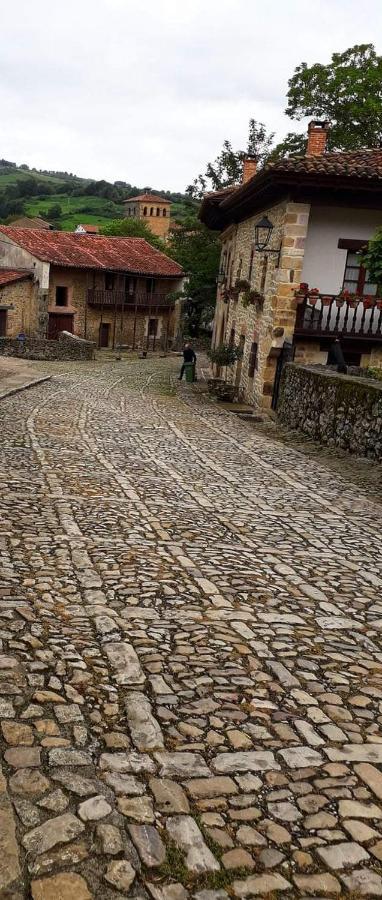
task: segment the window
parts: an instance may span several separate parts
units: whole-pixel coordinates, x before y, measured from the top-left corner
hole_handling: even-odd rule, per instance
[[[165,217],[167,216],[167,210],[164,208],[162,212],[162,216]]]
[[[242,261],[243,263],[242,257],[240,257],[236,274],[236,280],[240,280],[241,279],[242,267]]]
[[[248,281],[251,282],[253,267],[254,258],[254,254],[255,250],[254,245],[252,245],[250,257],[249,268],[248,277]]]
[[[156,210],[156,215],[159,216],[160,216],[160,209],[158,206]]]
[[[250,357],[249,359],[248,378],[251,379],[254,377],[255,372],[257,369],[257,354],[258,346],[256,342],[253,342],[251,346]]]
[[[105,273],[105,290],[108,291],[113,291],[114,287],[114,274],[109,272]]]
[[[268,259],[268,255],[266,254],[265,253],[264,258],[262,264],[261,272],[260,287],[260,293],[264,293],[266,282],[267,275]]]
[[[148,335],[152,337],[153,337],[157,336],[158,330],[158,319],[151,318],[149,319],[148,328]]]
[[[151,295],[154,291],[155,287],[155,282],[153,278],[147,278],[146,281],[146,293]]]
[[[150,209],[150,216],[153,216],[154,214],[154,209],[152,206]]]
[[[55,298],[56,306],[64,307],[68,305],[68,288],[65,286],[56,286],[56,293]]]
[[[146,216],[147,216],[147,207],[145,206],[143,210],[143,215]]]
[[[362,251],[348,250],[343,283],[343,290],[347,290],[351,293],[363,295],[368,294],[375,295],[377,291],[377,285],[368,281],[368,272],[361,263],[362,255]]]

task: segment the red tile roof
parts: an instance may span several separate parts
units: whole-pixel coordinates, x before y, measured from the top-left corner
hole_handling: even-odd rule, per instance
[[[142,238],[128,237],[111,237],[54,231],[50,232],[39,230],[14,228],[10,226],[0,225],[0,231],[17,244],[40,260],[65,267],[122,271],[149,276],[158,276],[180,278],[185,274],[177,263],[155,248]]]
[[[129,203],[135,201],[146,202],[150,203],[150,202],[154,203],[171,204],[171,201],[158,195],[147,193],[143,193],[143,194],[128,198],[128,199],[122,202]]]
[[[338,175],[354,178],[382,178],[382,149],[365,150],[342,152],[329,152],[318,155],[284,158],[268,164],[263,171],[321,174]]]
[[[32,272],[21,270],[4,269],[0,268],[0,287],[16,281],[23,280],[32,276]]]
[[[236,187],[213,193],[206,194],[201,204],[200,217],[209,227],[220,229],[224,228],[232,221],[239,221],[257,208],[265,208],[268,201],[276,202],[278,195],[285,194],[291,185],[312,190],[321,188],[340,190],[349,192],[362,190],[382,192],[382,149],[373,149],[345,152],[328,152],[318,155],[284,158],[268,163],[246,182]]]

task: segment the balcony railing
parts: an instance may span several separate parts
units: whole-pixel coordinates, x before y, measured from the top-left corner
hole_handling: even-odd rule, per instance
[[[113,291],[93,289],[88,289],[87,294],[88,305],[102,307],[108,307],[141,308],[145,307],[154,308],[171,308],[174,304],[174,299],[170,295],[157,292],[152,293],[140,292],[136,292],[132,294],[121,291]]]
[[[344,338],[361,338],[382,341],[382,302],[377,298],[368,299],[368,297],[344,299],[337,295],[318,294],[314,297],[306,297],[297,307],[295,330],[295,336],[312,336],[322,338],[326,336],[340,336]]]

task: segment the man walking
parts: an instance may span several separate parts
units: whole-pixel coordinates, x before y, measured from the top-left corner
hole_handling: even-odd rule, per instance
[[[188,342],[184,344],[183,357],[183,362],[180,373],[179,380],[182,380],[185,369],[185,365],[191,363],[195,366],[196,362],[196,354],[191,346]]]

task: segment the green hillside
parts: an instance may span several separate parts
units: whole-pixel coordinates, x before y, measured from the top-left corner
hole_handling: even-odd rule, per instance
[[[136,194],[148,190],[166,197],[172,202],[171,217],[180,223],[195,210],[195,202],[180,193],[165,191],[148,186],[140,187],[121,181],[112,183],[81,178],[66,172],[49,172],[16,165],[8,160],[0,159],[0,222],[8,223],[21,215],[34,216],[38,215],[49,221],[58,229],[71,231],[80,223],[103,225],[112,220],[123,217],[123,201]]]

